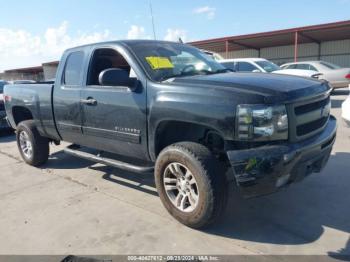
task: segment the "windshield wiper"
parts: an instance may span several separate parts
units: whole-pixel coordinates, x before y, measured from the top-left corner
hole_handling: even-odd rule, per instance
[[[171,78],[180,77],[192,76],[205,74],[206,75],[211,74],[211,72],[206,70],[194,70],[196,71],[187,72],[183,72],[179,74],[166,75],[162,77],[161,77],[159,81],[162,82],[167,80]]]
[[[226,68],[222,69],[219,69],[215,71],[201,70],[197,70],[185,73],[175,74],[170,75],[166,75],[160,78],[159,81],[160,82],[162,82],[172,78],[179,77],[191,76],[198,75],[206,75],[222,73],[230,72],[234,72],[233,70]]]
[[[173,74],[171,75],[167,75],[160,77],[159,82],[162,82],[172,78],[178,77],[185,76],[184,74]]]

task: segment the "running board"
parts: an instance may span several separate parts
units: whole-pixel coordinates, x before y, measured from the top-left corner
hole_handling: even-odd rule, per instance
[[[152,166],[142,166],[134,165],[130,163],[124,162],[110,158],[104,157],[103,158],[99,152],[99,154],[95,154],[87,152],[85,152],[78,146],[73,144],[69,146],[64,149],[64,152],[70,155],[74,156],[95,162],[103,164],[121,169],[133,172],[140,173],[149,173],[154,171],[154,167]]]

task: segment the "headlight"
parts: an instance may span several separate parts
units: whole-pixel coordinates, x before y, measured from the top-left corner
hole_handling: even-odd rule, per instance
[[[288,118],[286,108],[284,105],[277,106],[255,105],[238,105],[237,108],[236,119],[236,135],[238,139],[243,140],[265,141],[270,140],[283,140],[288,139]]]

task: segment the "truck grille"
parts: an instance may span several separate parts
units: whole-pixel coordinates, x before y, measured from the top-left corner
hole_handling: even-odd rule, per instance
[[[292,125],[291,126],[291,140],[301,140],[317,133],[323,129],[326,125],[329,118],[331,105],[330,101],[330,97],[329,97],[318,99],[313,101],[303,102],[293,105],[290,111],[288,111],[292,114],[291,121]]]
[[[308,104],[299,106],[294,109],[296,115],[301,115],[312,111],[317,110],[325,106],[330,102],[330,98],[328,96],[328,98],[318,101]]]
[[[302,136],[312,132],[321,128],[324,126],[328,119],[328,117],[325,117],[321,118],[311,122],[297,126],[296,130],[297,136]]]

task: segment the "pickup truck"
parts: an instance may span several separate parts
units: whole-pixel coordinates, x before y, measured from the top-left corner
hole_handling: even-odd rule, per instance
[[[16,130],[18,148],[25,162],[34,166],[42,165],[48,160],[50,143],[59,144],[61,140],[72,143],[64,150],[69,154],[133,172],[144,173],[154,172],[156,187],[162,203],[172,216],[189,227],[201,228],[215,222],[225,209],[229,185],[234,186],[245,197],[253,197],[271,193],[314,172],[320,172],[329,158],[336,135],[336,120],[330,113],[330,88],[327,82],[301,77],[256,73],[238,73],[232,72],[196,48],[181,43],[147,40],[126,40],[85,45],[65,51],[60,61],[54,82],[5,86],[4,98],[8,121]]]

